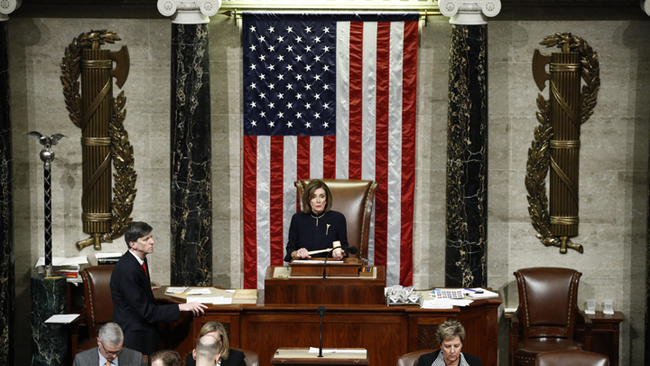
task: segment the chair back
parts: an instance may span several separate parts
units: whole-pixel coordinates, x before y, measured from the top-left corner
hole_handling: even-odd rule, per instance
[[[424,350],[420,350],[408,353],[401,355],[398,359],[397,365],[400,366],[413,366],[417,365],[419,358],[424,354],[433,352],[436,350],[430,349],[426,349]]]
[[[608,357],[600,354],[581,350],[559,350],[557,351],[550,351],[538,354],[535,360],[535,366],[610,366],[610,361]]]
[[[519,307],[517,311],[517,316],[524,329],[524,338],[530,338],[551,337],[573,339],[573,333],[577,309],[577,296],[579,281],[581,273],[573,269],[561,268],[539,267],[522,269],[514,273],[517,280],[519,297]]]
[[[259,366],[260,362],[259,361],[259,355],[255,352],[246,349],[234,348],[230,348],[233,349],[241,351],[244,355],[245,356],[244,360],[246,364],[246,366]]]
[[[110,280],[114,265],[103,265],[88,267],[81,272],[84,287],[85,319],[88,329],[88,339],[95,339],[101,326],[106,323],[112,321],[113,309],[110,287]]]
[[[372,181],[366,180],[344,179],[322,179],[331,191],[333,201],[331,209],[340,212],[346,217],[347,227],[348,244],[355,247],[359,250],[357,254],[350,254],[349,258],[360,258],[368,261],[368,244],[371,216],[374,203],[375,194],[378,184]],[[304,190],[312,179],[303,179],[296,182],[298,202],[302,203],[302,197]]]

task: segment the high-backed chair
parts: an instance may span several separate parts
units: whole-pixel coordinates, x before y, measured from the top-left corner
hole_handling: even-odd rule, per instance
[[[398,359],[397,365],[400,366],[415,366],[417,363],[420,357],[424,354],[429,353],[436,351],[432,349],[426,349],[424,350],[420,350],[408,353],[400,356]]]
[[[560,350],[558,351],[552,351],[541,353],[535,358],[535,366],[610,366],[610,361],[608,357],[600,354],[581,350]]]
[[[87,337],[79,342],[76,352],[82,351],[97,346],[96,337],[101,326],[108,322],[112,322],[113,308],[110,287],[110,280],[114,265],[102,265],[89,267],[80,272],[83,280],[85,313],[84,318],[88,331]]]
[[[589,350],[591,338],[591,320],[577,307],[577,297],[579,281],[581,273],[572,269],[560,268],[540,267],[521,269],[514,273],[518,284],[519,304],[517,311],[511,320],[510,339],[510,353],[511,365],[532,366],[535,362],[535,358],[539,353],[555,350],[576,350],[585,349]],[[584,339],[574,339],[574,333],[575,325],[583,322],[585,331]]]
[[[322,179],[329,188],[332,194],[332,210],[340,212],[345,215],[347,226],[348,245],[356,247],[359,251],[357,254],[350,254],[350,258],[360,258],[368,262],[368,244],[371,215],[374,203],[375,194],[378,184],[372,181],[365,180],[343,179]],[[310,181],[310,179],[303,179],[295,182],[299,203],[303,194],[304,190]]]
[[[234,348],[230,348],[233,349],[238,350],[244,353],[245,357],[244,360],[246,364],[246,366],[259,366],[259,355],[255,352],[246,349]]]

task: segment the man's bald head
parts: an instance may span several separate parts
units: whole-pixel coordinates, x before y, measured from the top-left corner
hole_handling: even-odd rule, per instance
[[[215,365],[219,360],[220,355],[222,346],[220,341],[216,338],[211,335],[204,335],[198,339],[195,351],[195,355],[197,363],[197,366],[211,366]]]

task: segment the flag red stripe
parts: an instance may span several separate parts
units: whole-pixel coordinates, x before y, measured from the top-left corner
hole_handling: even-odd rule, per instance
[[[413,232],[413,213],[415,178],[415,167],[416,97],[417,73],[415,72],[417,65],[418,22],[414,21],[405,22],[404,31],[404,57],[403,94],[402,159],[401,220],[400,285],[409,286],[413,284],[413,261],[412,254]]]
[[[388,180],[388,154],[389,122],[390,60],[390,22],[379,22],[377,26],[377,42],[376,47],[377,53],[376,58],[377,62],[376,89],[376,138],[375,147],[376,151],[375,162],[375,180],[378,184],[375,199],[376,208],[375,213],[375,264],[385,266],[387,262],[387,234]]]
[[[282,266],[283,262],[283,189],[284,161],[283,157],[284,153],[284,136],[271,136],[270,167],[270,255],[271,265],[278,266]]]
[[[297,139],[297,180],[310,178],[310,136],[298,136]]]
[[[328,179],[332,179],[336,178],[336,136],[334,135],[323,136],[323,178]]]
[[[349,179],[361,179],[362,167],[362,123],[363,105],[362,101],[363,95],[362,85],[363,45],[363,22],[351,22],[350,27],[350,43],[349,88],[349,151],[348,155],[349,171]]]
[[[244,266],[244,288],[253,289],[257,289],[257,234],[256,229],[257,223],[256,206],[257,188],[256,184],[257,180],[257,136],[245,135],[243,139],[243,151],[244,155],[243,166],[243,203],[244,247],[244,263],[248,263],[253,265]]]

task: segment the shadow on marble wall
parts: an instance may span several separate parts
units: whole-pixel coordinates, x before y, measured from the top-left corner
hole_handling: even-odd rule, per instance
[[[648,163],[650,127],[650,96],[648,92],[650,88],[650,46],[647,42],[648,22],[632,22],[618,29],[616,34],[612,34],[613,42],[623,41],[621,46],[631,52],[629,78],[636,81],[635,87],[628,90],[627,97],[634,109],[629,114],[636,117],[633,124],[634,130],[627,133],[633,146],[632,161],[625,163],[629,168],[629,175],[621,178],[627,180],[630,191],[624,193],[630,198],[625,200],[629,206],[624,210],[630,217],[623,218],[630,221],[630,234],[625,236],[631,241],[631,248],[626,254],[625,259],[629,273],[625,273],[630,280],[629,298],[623,301],[629,301],[630,312],[629,321],[622,326],[628,326],[630,342],[622,346],[629,348],[621,353],[630,357],[623,363],[634,364],[633,360],[640,360],[644,358],[646,339],[644,342],[645,334],[646,299],[648,295],[646,288],[648,262],[647,255],[648,239],[647,235],[648,229]]]
[[[36,232],[42,225],[43,212],[37,208],[42,207],[34,198],[30,189],[33,181],[39,178],[42,180],[42,174],[36,172],[43,167],[31,163],[30,154],[38,155],[40,149],[34,150],[29,148],[41,145],[29,143],[34,139],[26,134],[33,129],[28,124],[29,116],[34,112],[30,105],[30,97],[35,80],[40,74],[39,64],[29,58],[25,49],[40,44],[42,35],[34,19],[12,19],[9,23],[9,35],[12,39],[19,39],[21,42],[9,42],[10,78],[12,93],[12,134],[14,170],[14,241],[16,292],[15,322],[16,326],[15,343],[17,350],[15,354],[15,365],[29,365],[31,361],[31,295],[30,282],[32,266],[31,254],[33,240],[43,243],[43,233]],[[41,218],[41,225],[31,221],[34,216]],[[43,199],[43,184],[41,180],[39,198]],[[14,32],[21,33],[21,37],[11,37]]]
[[[232,208],[239,204],[239,197],[231,192],[230,156],[231,146],[234,142],[230,138],[230,130],[229,115],[233,107],[231,103],[231,93],[239,91],[241,82],[238,76],[234,78],[231,62],[241,62],[241,55],[232,61],[232,51],[236,50],[240,55],[241,49],[239,29],[236,25],[234,19],[220,15],[212,18],[209,28],[211,40],[218,39],[218,42],[210,42],[211,65],[210,70],[211,75],[212,137],[213,143],[212,156],[213,234],[213,285],[227,288],[238,287],[240,283],[234,283],[231,271],[231,262],[238,254],[232,252],[230,239],[231,235]]]

